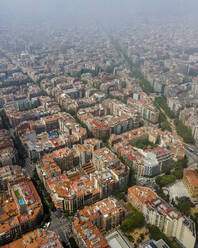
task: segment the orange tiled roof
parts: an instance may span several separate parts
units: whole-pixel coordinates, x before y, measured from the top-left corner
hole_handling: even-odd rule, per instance
[[[143,203],[153,198],[157,198],[159,196],[156,193],[149,188],[147,187],[135,186],[128,188],[128,195],[132,194],[133,195],[137,198]]]
[[[193,185],[191,186],[198,187],[198,175],[196,171],[192,169],[186,169],[185,171],[184,169],[184,174],[188,179],[188,181]]]

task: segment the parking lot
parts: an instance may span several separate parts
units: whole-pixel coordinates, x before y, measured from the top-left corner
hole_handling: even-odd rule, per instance
[[[171,199],[175,199],[176,197],[180,198],[181,197],[189,197],[190,199],[190,196],[188,192],[188,191],[184,185],[182,180],[181,180],[179,181],[178,181],[174,184],[168,187],[167,188],[169,192],[170,198]]]

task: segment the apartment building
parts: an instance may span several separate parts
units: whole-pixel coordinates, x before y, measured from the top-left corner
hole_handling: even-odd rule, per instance
[[[184,172],[183,176],[183,180],[184,184],[187,189],[189,193],[192,198],[193,201],[196,202],[198,201],[198,175],[196,171],[192,169],[185,169]]]
[[[80,142],[81,144],[86,137],[86,129],[79,126],[76,122],[71,115],[64,113],[59,113],[54,115],[50,115],[47,117],[34,121],[27,121],[20,123],[17,127],[17,133],[20,139],[22,144],[27,152],[29,158],[33,159],[37,159],[41,157],[46,153],[57,149],[66,146],[70,147],[74,144]]]
[[[8,189],[3,192],[0,197],[1,207],[1,211],[0,215],[1,219],[0,228],[0,242],[4,243],[12,241],[16,234],[20,234],[24,233],[39,224],[43,214],[43,207],[39,196],[30,178],[23,176],[15,177],[12,171],[10,178],[7,182],[7,187]],[[14,174],[17,175],[17,173]]]
[[[13,140],[11,138],[8,130],[2,129],[0,131],[0,166],[2,166],[11,165],[16,162],[17,156],[17,152],[14,146]]]
[[[133,98],[128,98],[127,104],[132,107],[136,109],[142,118],[152,124],[157,124],[159,119],[159,111],[154,105],[150,98],[143,92],[133,93]]]
[[[131,204],[136,208],[143,213],[144,216],[147,223],[157,226],[167,237],[175,239],[178,243],[182,245],[182,247],[189,248],[194,248],[196,240],[196,236],[195,223],[190,219],[183,215],[176,209],[160,198],[151,189],[144,187],[134,186],[128,189],[128,199]]]
[[[99,230],[103,233],[107,232],[120,225],[125,216],[125,210],[121,207],[116,199],[110,197],[95,203],[93,205],[89,206],[85,206],[82,210],[78,210],[78,218],[83,219],[87,219],[90,221],[99,228]]]
[[[73,154],[71,149],[67,147],[53,151],[51,155],[54,160],[58,165],[62,171],[68,170],[72,168],[73,168]]]
[[[107,198],[92,205],[84,207],[83,209],[78,211],[77,218],[73,222],[73,229],[74,237],[79,247],[100,247],[105,248],[110,247],[105,238],[101,235],[111,230],[121,224],[122,220],[123,220],[125,215],[125,211],[118,203],[115,199],[111,198]]]
[[[159,143],[157,147],[147,149],[143,152],[147,153],[151,152],[154,153],[158,162],[160,167],[160,171],[162,171],[164,167],[171,165],[173,160],[176,161],[184,157],[185,155],[185,151],[182,142],[176,137],[171,133],[167,131],[164,132],[157,128],[152,126],[145,126],[125,132],[119,135],[112,134],[109,139],[109,143],[112,149],[120,156],[124,156],[129,163],[134,162],[135,158],[141,157],[140,154],[141,153],[144,155],[140,149],[134,148],[137,141],[146,140],[154,144]],[[166,148],[169,147],[169,149]],[[137,152],[134,151],[139,151]]]
[[[50,194],[56,208],[67,211],[68,213],[72,213],[76,210],[86,205],[91,204],[101,199],[106,195],[110,195],[114,190],[123,189],[126,187],[128,180],[129,172],[128,167],[120,162],[116,155],[106,148],[101,148],[98,150],[94,150],[95,145],[100,145],[97,140],[91,140],[89,139],[87,144],[79,145],[75,145],[70,149],[64,148],[51,153],[44,156],[41,161],[36,167],[39,178],[42,180],[46,189]],[[62,153],[65,153],[65,149],[71,157],[69,161],[66,157],[62,157]],[[66,167],[71,169],[64,171]],[[67,167],[69,162],[71,167]]]
[[[154,241],[150,239],[148,239],[146,240],[139,245],[138,248],[149,248],[147,247],[154,248],[170,248],[167,244],[163,239],[157,240],[159,241]]]
[[[98,150],[94,151],[93,156],[93,160],[92,158],[93,163],[97,169],[99,178],[102,179],[109,180],[107,179],[113,180],[112,182],[116,180],[117,182],[117,187],[116,185],[114,186],[120,189],[124,189],[126,186],[128,181],[129,171],[128,167],[122,163],[121,162],[115,154],[108,149],[108,148],[105,147]]]
[[[90,248],[95,247],[106,248],[110,248],[110,247],[107,242],[102,235],[97,227],[90,222],[92,221],[85,221],[78,219],[77,219],[73,222],[72,229],[74,236],[74,238],[78,246],[82,248]]]
[[[0,129],[4,128],[3,127],[3,120],[1,116],[0,118]]]
[[[128,190],[127,200],[137,209],[141,212],[143,211],[143,209],[144,203],[150,199],[158,197],[157,196],[157,195],[154,191],[149,188],[140,186],[133,186],[135,187],[130,187]]]
[[[17,240],[3,246],[2,248],[14,248],[18,247],[23,248],[36,248],[43,247],[41,248],[48,247],[59,248],[63,248],[63,247],[56,233],[45,229],[37,229],[33,231],[23,235],[20,239]]]

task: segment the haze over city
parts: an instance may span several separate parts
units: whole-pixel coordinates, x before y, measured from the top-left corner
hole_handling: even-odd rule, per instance
[[[176,17],[197,17],[196,12],[198,5],[197,0],[191,0],[187,1],[183,0],[169,0],[165,1],[161,0],[152,0],[148,1],[144,0],[127,0],[123,1],[119,0],[103,0],[99,1],[95,0],[87,0],[83,1],[79,0],[57,0],[53,1],[43,0],[39,1],[27,0],[3,0],[0,2],[1,16],[1,20],[8,23],[12,23],[16,21],[22,21],[25,25],[25,21],[31,20],[37,25],[42,19],[50,23],[53,21],[56,23],[60,21],[65,21],[64,26],[71,22],[72,23],[80,23],[92,19],[96,19],[108,25],[110,23],[121,23],[125,20],[135,20],[136,17],[143,18],[150,18],[157,17],[159,20],[163,17],[171,18]]]
[[[42,248],[46,247],[63,248],[193,248],[197,247],[198,219],[198,35],[197,0],[19,0],[0,0],[0,246],[4,248]]]

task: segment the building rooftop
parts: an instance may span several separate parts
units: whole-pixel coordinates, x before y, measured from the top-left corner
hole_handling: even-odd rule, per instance
[[[104,218],[106,218],[110,215],[114,215],[118,214],[121,209],[122,209],[119,205],[117,201],[114,199],[109,197],[90,206],[86,206],[81,210],[78,211],[78,216],[81,218],[88,218],[90,221],[98,216],[103,215]]]
[[[124,235],[118,230],[119,231],[115,231],[107,236],[106,235],[106,239],[108,243],[111,248],[131,248],[133,247]]]
[[[47,230],[41,229],[37,229],[33,231],[23,235],[22,238],[3,246],[2,248],[27,248],[25,247],[32,248],[46,248],[50,247],[57,248],[63,248],[63,247],[56,234],[57,233]]]
[[[39,196],[32,182],[28,177],[15,177],[17,178],[12,177],[12,180],[8,180],[8,185],[9,191],[5,191],[0,197],[1,208],[0,215],[1,224],[0,225],[0,233],[8,231],[15,225],[20,225],[24,222],[36,218],[38,214],[42,211],[42,204]]]
[[[129,195],[132,194],[134,195],[143,203],[149,200],[157,198],[158,196],[153,190],[147,187],[137,186],[133,186],[128,189],[128,193]]]
[[[138,246],[138,248],[170,248],[163,239],[157,240],[159,241],[154,241],[150,239],[149,239],[145,241]]]
[[[192,185],[194,187],[198,187],[198,174],[195,170],[191,169],[185,169],[184,172],[184,176],[188,178],[188,180]]]
[[[87,221],[85,222],[78,219],[76,219],[75,221],[74,219],[73,225],[77,233],[77,235],[80,235],[81,239],[84,240],[85,243],[87,248],[98,248],[96,247],[105,248],[110,248],[110,247],[107,242],[102,235],[97,227],[90,222],[92,221]]]
[[[166,202],[160,198],[159,197],[157,198],[151,199],[149,200],[145,203],[147,207],[148,208],[152,209],[156,211],[156,210],[163,215],[165,215],[171,219],[175,219],[177,220],[182,217],[181,213],[173,207],[171,206]]]

